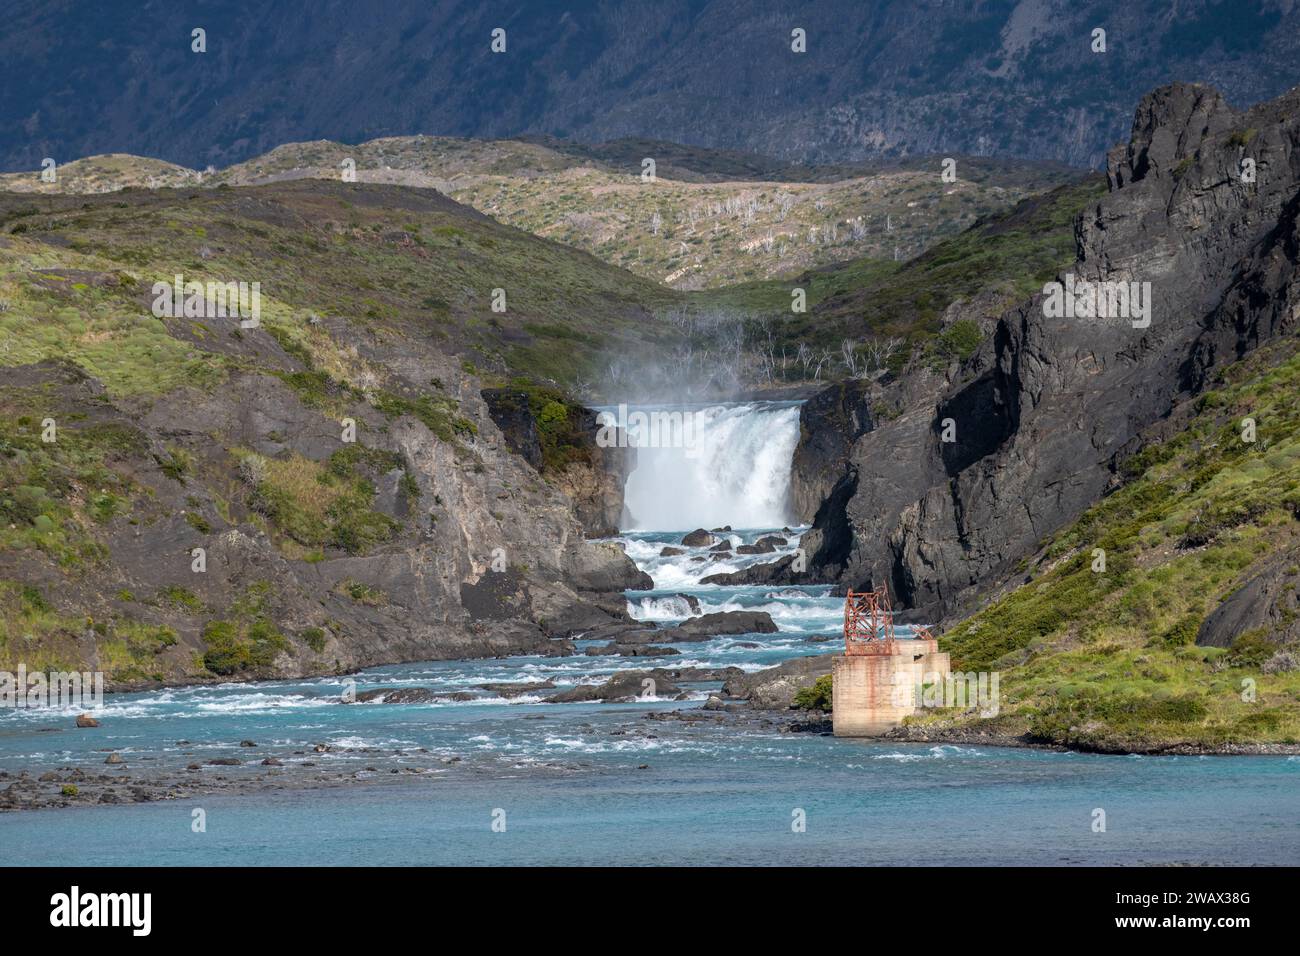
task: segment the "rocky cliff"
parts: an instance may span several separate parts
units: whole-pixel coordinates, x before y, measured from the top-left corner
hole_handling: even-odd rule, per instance
[[[1088,318],[1085,309],[1058,315],[1043,293],[1001,315],[986,342],[932,396],[902,402],[901,414],[853,437],[859,426],[838,430],[852,448],[836,477],[807,473],[801,462],[820,461],[807,438],[796,458],[796,487],[832,487],[806,540],[813,574],[858,587],[886,582],[914,618],[938,619],[968,607],[978,594],[1002,581],[1047,538],[1119,484],[1118,463],[1139,449],[1143,430],[1165,417],[1178,402],[1203,390],[1215,369],[1294,327],[1297,320],[1297,209],[1300,205],[1300,89],[1244,112],[1232,109],[1215,89],[1178,83],[1145,96],[1135,114],[1131,139],[1108,156],[1109,191],[1076,220],[1077,260],[1059,282],[1134,283],[1149,291],[1150,313]]]

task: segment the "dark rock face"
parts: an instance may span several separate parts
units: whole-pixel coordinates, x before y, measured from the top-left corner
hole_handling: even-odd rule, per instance
[[[531,412],[527,393],[517,389],[499,388],[486,388],[481,393],[488,411],[510,449],[521,456],[535,469],[541,471],[543,467],[543,453],[536,420]]]
[[[1107,165],[1111,191],[1076,219],[1077,261],[1069,272],[1076,281],[1150,283],[1149,326],[1137,318],[1047,317],[1042,294],[1001,316],[993,333],[953,385],[858,438],[846,465],[805,538],[812,572],[858,590],[886,582],[913,620],[955,613],[1114,485],[1118,461],[1138,449],[1140,433],[1205,384],[1210,369],[1297,325],[1300,180],[1300,89],[1244,113],[1234,111],[1209,87],[1179,84],[1150,93],[1136,110],[1131,143],[1112,151]],[[1255,162],[1256,181],[1243,181],[1242,159]],[[955,427],[955,443],[941,441],[945,418]]]
[[[872,430],[874,425],[869,406],[869,385],[860,379],[833,384],[817,393],[800,407],[800,439],[792,460],[790,491],[790,507],[801,522],[810,522],[848,462],[853,446],[861,436]]]
[[[583,455],[568,462],[561,470],[548,472],[548,477],[573,500],[575,514],[588,537],[608,537],[617,534],[624,510],[623,491],[627,475],[635,465],[635,448],[614,446],[602,447],[595,442],[599,428],[596,412],[590,409],[578,409],[573,412],[577,424],[572,433],[581,443]],[[481,393],[489,414],[511,450],[523,457],[538,473],[547,471],[541,433],[526,391],[516,388],[486,388]]]
[[[1300,546],[1274,555],[1265,566],[1220,604],[1203,622],[1196,637],[1196,645],[1228,648],[1239,635],[1262,628],[1281,643],[1292,644],[1300,640],[1300,594],[1296,591],[1300,584]]]
[[[619,447],[616,443],[603,448],[595,440],[600,428],[595,411],[583,408],[577,433],[583,436],[589,459],[586,463],[572,463],[555,477],[555,483],[574,503],[575,514],[589,538],[614,536],[623,525],[626,510],[624,492],[627,477],[636,465],[636,447]]]

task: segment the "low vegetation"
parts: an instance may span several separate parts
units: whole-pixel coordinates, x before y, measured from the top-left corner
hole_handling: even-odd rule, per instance
[[[300,545],[308,547],[330,546],[352,554],[362,554],[393,538],[401,528],[397,521],[372,507],[376,493],[372,477],[404,468],[400,457],[354,444],[341,448],[326,462],[317,462],[295,453],[281,459],[268,458],[244,449],[236,449],[240,472],[250,486],[250,507],[270,520],[276,529]]]
[[[203,628],[202,635],[206,648],[202,658],[203,665],[210,673],[221,676],[228,676],[269,666],[278,654],[289,647],[288,640],[273,623],[268,601],[271,590],[270,582],[261,581],[249,586],[240,599],[233,604],[225,618],[211,620]]]
[[[1282,645],[1278,635],[1258,630],[1239,634],[1229,648],[1198,646],[1193,642],[1205,617],[1269,558],[1300,543],[1300,344],[1291,337],[1224,370],[1217,387],[1197,400],[1186,428],[1169,440],[1152,444],[1124,464],[1129,481],[1052,539],[1027,572],[1031,580],[948,631],[941,640],[958,670],[1001,671],[1004,713],[996,720],[1004,729],[1067,744],[1119,749],[1153,742],[1211,746],[1258,741],[1300,742],[1300,676],[1294,648]],[[1300,565],[1283,573],[1284,586],[1300,590]],[[1256,422],[1256,441],[1243,441],[1244,419]]]

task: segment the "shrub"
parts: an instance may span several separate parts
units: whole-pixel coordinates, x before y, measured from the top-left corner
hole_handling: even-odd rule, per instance
[[[358,603],[371,607],[380,606],[386,603],[387,597],[383,591],[353,580],[345,580],[339,584],[338,589]]]
[[[819,677],[811,686],[802,688],[794,696],[793,703],[796,708],[807,710],[831,711],[833,698],[833,678],[830,674]]]
[[[1269,658],[1262,663],[1260,670],[1265,674],[1275,674],[1291,672],[1300,669],[1300,659],[1292,652],[1288,650],[1278,650]]]
[[[983,339],[978,323],[972,320],[964,319],[955,322],[938,337],[938,349],[940,354],[947,358],[954,358],[964,361],[972,356],[978,348]]]
[[[211,622],[204,628],[203,636],[207,649],[203,657],[204,667],[212,673],[225,676],[249,669],[269,666],[277,654],[288,647],[288,642],[274,626],[263,618],[249,623],[220,620]]]
[[[192,458],[189,453],[182,449],[168,448],[166,456],[154,455],[153,457],[164,475],[184,485],[186,475],[190,472],[192,465]]]
[[[1229,664],[1234,667],[1259,667],[1279,650],[1276,643],[1268,639],[1262,628],[1240,634],[1232,643],[1227,659]]]
[[[1166,646],[1175,647],[1193,644],[1202,623],[1201,615],[1194,613],[1189,613],[1180,619],[1161,636],[1161,640]]]
[[[302,631],[301,636],[304,641],[314,652],[319,653],[324,649],[326,638],[326,633],[322,628],[316,627],[309,627]]]

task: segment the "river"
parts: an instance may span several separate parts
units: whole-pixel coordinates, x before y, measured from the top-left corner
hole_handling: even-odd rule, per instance
[[[581,683],[599,683],[616,671],[660,666],[759,669],[799,655],[835,650],[843,604],[824,587],[724,587],[699,583],[703,576],[774,558],[798,545],[783,505],[799,415],[789,404],[745,404],[710,413],[696,449],[640,449],[640,464],[628,481],[629,530],[619,537],[630,556],[655,579],[654,591],[627,593],[631,615],[669,627],[694,614],[740,609],[768,611],[780,631],[673,644],[679,655],[631,659],[585,654],[592,642],[578,640],[576,656],[393,665],[352,675],[358,688],[423,687],[464,697],[414,704],[342,704],[340,679],[239,683],[109,695],[93,731],[71,728],[73,713],[11,710],[0,714],[0,770],[12,775],[72,767],[103,774],[105,749],[119,749],[129,768],[181,772],[192,762],[229,777],[266,775],[261,759],[273,757],[298,781],[317,773],[349,784],[265,789],[145,803],[0,813],[0,844],[6,864],[896,864],[979,864],[1296,863],[1300,858],[1300,759],[1293,757],[1117,757],[1022,749],[843,740],[728,719],[654,719],[655,715],[699,708],[719,683],[689,685],[686,694],[621,703],[547,704],[544,696]],[[732,556],[694,547],[663,557],[692,527],[731,524]],[[484,683],[545,681],[556,686],[508,699],[481,688]],[[788,542],[775,554],[734,556],[734,548],[774,533]],[[244,757],[238,767],[209,767],[207,759]],[[206,827],[194,831],[195,809],[202,809]]]

